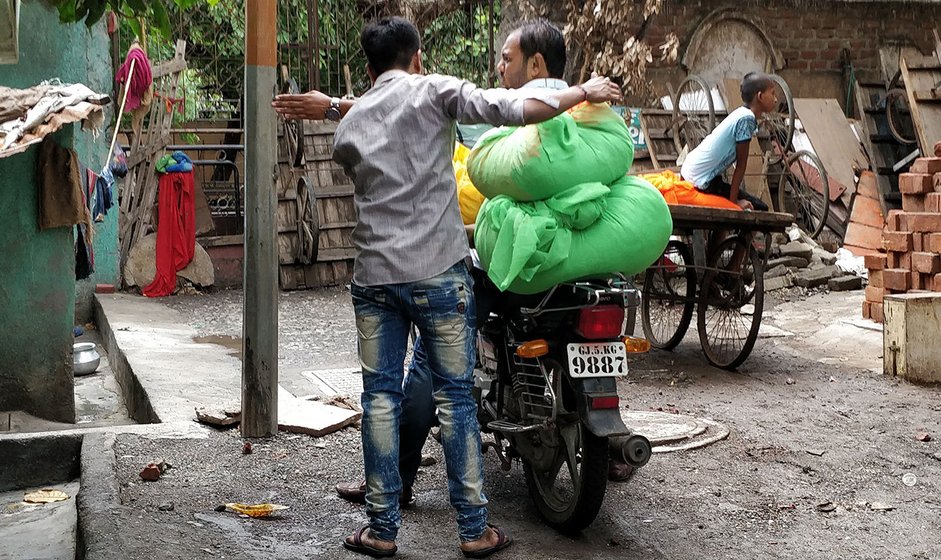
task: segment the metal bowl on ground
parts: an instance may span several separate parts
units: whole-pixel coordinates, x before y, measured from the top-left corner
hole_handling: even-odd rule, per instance
[[[86,342],[82,343],[73,343],[73,371],[75,375],[88,375],[96,372],[99,366],[101,358],[96,348],[96,343]]]

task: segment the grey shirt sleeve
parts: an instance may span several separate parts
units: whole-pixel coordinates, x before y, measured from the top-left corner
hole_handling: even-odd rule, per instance
[[[429,93],[442,108],[447,117],[465,124],[475,124],[484,123],[497,126],[506,125],[523,125],[523,114],[524,102],[528,99],[536,99],[556,109],[560,105],[550,91],[532,88],[509,90],[500,88],[488,89],[479,88],[472,83],[448,76],[430,76],[431,86]]]

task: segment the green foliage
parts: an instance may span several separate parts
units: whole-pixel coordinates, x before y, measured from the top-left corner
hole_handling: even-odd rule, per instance
[[[61,23],[74,23],[84,21],[89,28],[99,21],[106,11],[110,9],[120,16],[128,19],[145,21],[157,29],[165,37],[169,39],[171,28],[166,0],[46,0],[58,9]],[[182,9],[191,9],[204,2],[212,6],[216,5],[220,0],[172,0],[175,5]],[[136,23],[135,28],[138,34],[142,31],[140,24]]]
[[[213,83],[225,98],[240,97],[243,68],[243,54],[245,35],[244,0],[227,0],[223,2],[204,0],[176,0],[169,10],[174,39],[187,40],[187,58],[191,67],[200,69],[208,83]],[[489,15],[487,6],[477,4],[473,9],[463,7],[436,19],[423,30],[425,65],[429,71],[456,75],[482,85],[493,85],[493,76],[489,75],[488,42]],[[316,38],[324,48],[314,51],[320,89],[332,95],[346,94],[343,66],[348,64],[354,94],[360,94],[370,86],[364,70],[366,62],[359,43],[359,35],[365,20],[371,17],[362,12],[357,2],[346,0],[318,0],[319,32]],[[278,0],[278,24],[279,64],[285,65],[302,88],[314,87],[315,77],[309,73],[305,47],[309,38],[307,0]],[[159,44],[160,53],[172,54],[172,41],[152,34],[148,41],[153,52]],[[494,6],[494,20],[500,20],[500,0]]]
[[[489,31],[490,23],[487,5],[479,4],[470,11],[460,10],[437,18],[423,30],[423,43],[426,69],[430,72],[449,74],[468,80],[485,87],[493,85],[495,76],[490,75],[489,42]],[[500,21],[501,5],[498,0],[494,6],[494,20]]]
[[[174,113],[174,126],[200,118],[225,119],[234,114],[241,97],[244,72],[245,0],[106,0],[122,3],[128,19],[121,22],[125,31],[130,30],[146,44],[150,60],[157,62],[173,57],[175,40],[181,39],[187,42],[186,56],[189,68],[182,76],[181,85],[186,102],[184,114]],[[489,75],[489,15],[487,6],[464,7],[435,19],[422,30],[425,67],[428,71],[456,75],[483,86],[494,85],[493,76]],[[323,48],[315,51],[315,71],[319,76],[320,90],[332,95],[345,95],[344,64],[349,66],[353,94],[360,95],[370,86],[364,69],[366,62],[359,43],[359,35],[364,24],[371,16],[360,11],[358,3],[347,0],[318,0],[319,32],[316,38]],[[314,87],[315,77],[310,74],[306,56],[309,34],[307,0],[278,0],[278,24],[279,64],[285,64],[302,89]],[[133,18],[132,4],[150,5],[160,1],[165,2],[167,21],[159,24],[152,16],[142,20]],[[125,53],[133,37],[126,32],[121,35],[121,51]],[[494,6],[494,20],[500,20],[500,0]],[[170,33],[164,32],[158,25],[169,25]]]

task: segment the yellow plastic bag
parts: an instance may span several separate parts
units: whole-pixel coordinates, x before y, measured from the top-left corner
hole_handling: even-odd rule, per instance
[[[460,143],[456,143],[453,159],[452,161],[457,182],[458,197],[463,223],[466,225],[475,224],[479,210],[485,199],[485,197],[476,188],[470,178],[467,170],[466,161],[470,153],[470,149]]]

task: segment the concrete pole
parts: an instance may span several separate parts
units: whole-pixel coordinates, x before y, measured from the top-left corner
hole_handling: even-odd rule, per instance
[[[276,116],[270,104],[275,90],[277,49],[276,38],[277,0],[247,0],[246,4],[245,79],[245,202],[242,409],[241,430],[243,437],[261,437],[277,433],[278,341],[278,270],[276,228]]]

